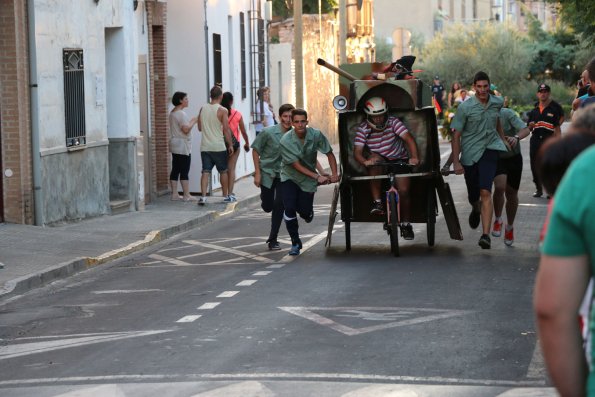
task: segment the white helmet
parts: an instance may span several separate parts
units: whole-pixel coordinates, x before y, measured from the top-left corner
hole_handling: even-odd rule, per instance
[[[384,118],[381,124],[376,124],[370,119],[374,116],[385,115],[387,112],[387,105],[383,98],[379,97],[370,97],[365,103],[364,107],[364,111],[367,115],[367,121],[370,126],[371,127],[376,130],[384,130],[387,122],[387,117]]]

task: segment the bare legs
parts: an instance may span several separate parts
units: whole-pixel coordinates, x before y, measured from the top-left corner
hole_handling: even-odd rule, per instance
[[[239,158],[240,151],[239,149],[234,151],[232,155],[228,157],[228,191],[229,195],[234,193],[234,188],[236,177],[236,166],[238,158]]]

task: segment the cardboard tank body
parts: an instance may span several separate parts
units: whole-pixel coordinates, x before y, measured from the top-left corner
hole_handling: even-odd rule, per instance
[[[387,65],[380,63],[345,64],[338,68],[319,58],[318,64],[328,68],[339,75],[340,94],[333,102],[333,106],[338,110],[338,124],[341,170],[342,178],[340,187],[341,205],[341,219],[345,222],[379,222],[378,218],[369,214],[372,199],[368,183],[363,181],[356,182],[351,178],[367,176],[366,168],[355,161],[353,154],[355,135],[359,125],[367,119],[363,107],[365,103],[371,97],[382,97],[387,103],[389,115],[398,117],[405,125],[416,141],[420,163],[414,168],[413,173],[429,173],[429,177],[411,178],[410,194],[412,207],[411,211],[413,223],[425,223],[431,210],[427,204],[427,197],[435,194],[434,189],[438,190],[440,200],[446,216],[453,218],[445,213],[452,208],[445,208],[445,204],[453,208],[455,220],[447,220],[451,238],[462,239],[458,218],[452,204],[452,198],[443,200],[444,186],[448,189],[440,174],[440,156],[436,115],[432,100],[431,88],[420,80],[415,78],[400,80],[390,77],[384,80],[376,79],[377,75],[384,73]],[[387,180],[382,189],[389,187]]]

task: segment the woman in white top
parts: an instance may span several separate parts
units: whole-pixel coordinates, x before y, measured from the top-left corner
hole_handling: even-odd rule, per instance
[[[270,89],[267,87],[263,87],[258,90],[257,95],[259,99],[256,103],[255,116],[255,127],[256,135],[262,131],[265,127],[271,126],[275,124],[274,111],[272,106],[270,103]]]
[[[183,92],[175,92],[172,98],[172,103],[174,107],[170,113],[169,118],[170,131],[169,146],[172,157],[172,167],[170,175],[171,196],[171,200],[179,200],[190,201],[192,197],[189,192],[189,179],[188,175],[191,162],[191,130],[197,122],[197,117],[190,119],[183,109],[187,107],[189,102],[187,94]],[[183,188],[183,197],[178,195],[178,178]]]

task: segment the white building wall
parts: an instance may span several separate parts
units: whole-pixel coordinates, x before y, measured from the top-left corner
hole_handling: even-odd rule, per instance
[[[205,2],[192,0],[176,0],[168,2],[168,16],[167,29],[168,45],[167,52],[169,91],[170,96],[177,91],[187,92],[189,99],[189,107],[185,110],[190,117],[196,116],[201,106],[208,102],[208,91],[214,83],[213,50],[213,33],[221,35],[222,57],[222,70],[223,90],[232,92],[234,99],[234,108],[242,113],[248,135],[251,143],[255,136],[254,127],[251,122],[251,109],[254,95],[251,91],[252,70],[251,65],[250,41],[252,36],[250,32],[251,0],[217,1],[207,1],[205,10]],[[200,177],[202,166],[200,158],[200,133],[195,126],[192,131],[193,137],[190,177],[190,190],[195,193],[200,191]],[[240,12],[244,13],[245,28],[247,96],[243,99],[241,93]],[[241,150],[236,169],[236,177],[240,178],[250,174],[254,171],[251,152]],[[213,189],[220,187],[218,174],[214,169],[212,184]],[[208,45],[205,39],[205,11],[208,29]],[[260,13],[264,19],[264,8]]]
[[[35,0],[35,11],[39,104],[40,145],[41,151],[65,149],[64,88],[62,53],[63,48],[82,48],[84,57],[86,134],[88,144],[107,141],[106,88],[109,83],[106,79],[105,27],[122,27],[122,43],[127,54],[135,54],[132,37],[134,24],[132,2],[121,0],[104,0],[99,2],[74,0],[61,1],[43,0]],[[131,61],[131,55],[122,60],[121,66],[125,68],[128,78],[124,80],[125,107],[117,117],[119,126],[114,136],[121,137],[131,136],[138,132],[138,104],[133,102],[133,78],[136,72],[136,63]]]

